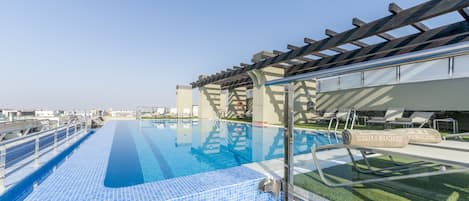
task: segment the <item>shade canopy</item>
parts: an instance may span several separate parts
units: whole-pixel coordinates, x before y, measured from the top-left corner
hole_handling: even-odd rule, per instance
[[[201,87],[208,84],[220,84],[223,89],[230,89],[244,86],[248,88],[252,86],[252,81],[246,72],[271,66],[285,69],[285,77],[305,75],[312,72],[343,68],[354,64],[372,61],[390,57],[390,58],[411,53],[464,42],[469,40],[469,0],[432,0],[407,9],[401,9],[396,3],[391,3],[388,10],[390,15],[367,23],[357,18],[351,19],[355,28],[339,33],[329,29],[324,30],[327,38],[318,41],[308,38],[304,38],[304,46],[287,45],[288,52],[275,51],[263,53],[261,59],[252,64],[241,64],[214,74],[200,77],[197,81],[191,83],[192,88]],[[422,22],[453,12],[461,16],[460,20],[433,28],[427,26]],[[416,33],[397,37],[389,33],[402,28],[410,28],[415,29]],[[373,43],[365,43],[367,38],[380,38],[383,42]]]

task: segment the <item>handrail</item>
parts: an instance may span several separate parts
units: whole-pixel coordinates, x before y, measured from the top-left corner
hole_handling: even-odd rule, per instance
[[[0,142],[0,146],[8,145],[8,144],[19,141],[24,140],[28,138],[32,138],[38,135],[45,134],[43,133],[55,132],[56,130],[60,130],[66,128],[71,125],[69,124],[67,124],[60,127],[55,127],[55,128],[43,131],[41,131],[34,133],[26,135],[11,139]],[[80,124],[78,123],[77,123],[75,124]]]
[[[7,153],[13,153],[8,151],[9,148],[13,148],[14,151],[16,146],[34,141],[34,151],[24,154],[17,156],[20,157],[25,157],[18,161],[24,161],[19,165],[21,166],[29,164],[33,162],[34,166],[39,166],[39,159],[42,155],[51,151],[57,152],[57,147],[65,143],[70,145],[70,141],[72,137],[77,140],[80,133],[87,132],[87,124],[86,120],[84,121],[77,121],[69,122],[65,125],[44,131],[42,131],[35,133],[0,142],[0,194],[5,190],[5,186],[4,182],[7,175],[7,164],[6,157]],[[41,144],[41,137],[47,136],[51,136],[52,134],[54,138],[53,142],[49,143],[45,146]],[[59,140],[59,131],[63,131],[64,129],[66,133],[64,137]],[[69,132],[72,126],[73,128],[73,133]],[[18,167],[16,168],[11,171],[16,171]],[[78,126],[81,128],[78,131]],[[15,166],[10,165],[11,168]],[[13,163],[16,164],[17,162]]]

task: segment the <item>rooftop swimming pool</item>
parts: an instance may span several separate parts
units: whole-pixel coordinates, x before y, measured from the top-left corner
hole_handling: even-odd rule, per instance
[[[144,183],[163,180],[239,166],[243,164],[268,160],[283,157],[283,128],[277,127],[259,127],[244,123],[220,122],[222,121],[163,120],[151,121],[120,121],[116,122],[112,144],[104,180],[104,186],[114,188],[131,186]],[[294,135],[294,155],[310,153],[311,146],[338,143],[337,138],[315,131],[295,130]]]

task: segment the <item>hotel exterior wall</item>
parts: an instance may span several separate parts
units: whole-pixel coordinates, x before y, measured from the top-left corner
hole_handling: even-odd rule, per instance
[[[407,110],[452,111],[469,111],[469,78],[458,78],[454,79],[440,80],[421,82],[380,86],[359,88],[355,89],[341,90],[329,92],[322,92],[317,94],[317,110],[323,110],[336,108],[353,107],[359,110],[385,110],[389,107],[403,107]]]

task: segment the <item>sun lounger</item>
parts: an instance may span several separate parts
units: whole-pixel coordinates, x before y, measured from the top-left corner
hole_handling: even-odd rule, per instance
[[[408,118],[397,118],[393,121],[389,122],[389,124],[394,125],[401,125],[407,127],[414,127],[414,125],[418,125],[419,128],[422,128],[426,125],[431,126],[429,125],[431,117],[434,115],[434,112],[415,112]]]
[[[388,108],[386,111],[386,112],[384,117],[371,117],[367,122],[367,123],[376,124],[381,124],[386,125],[388,122],[396,120],[398,118],[402,118],[404,112],[404,108]]]
[[[465,142],[449,141],[442,141],[439,143],[412,143],[402,148],[385,148],[365,146],[356,146],[343,144],[327,145],[319,147],[313,147],[312,150],[313,159],[320,177],[325,184],[331,187],[336,187],[349,186],[357,184],[391,181],[405,179],[440,175],[454,173],[469,171],[469,143]],[[356,171],[362,173],[380,175],[392,175],[389,176],[371,179],[338,183],[331,182],[325,177],[317,156],[317,151],[338,148],[345,148],[348,152],[351,160]],[[396,164],[396,166],[377,169],[370,166],[366,153],[376,153],[391,156],[399,156],[416,159],[420,161],[405,164]],[[423,166],[428,167],[429,164],[440,168],[436,171],[416,173],[412,174],[394,174],[413,170],[422,169]],[[359,150],[367,168],[359,168],[350,150]],[[385,131],[376,131],[378,133]]]
[[[331,110],[326,110],[323,115],[314,119],[314,120],[319,121],[329,121],[336,116],[337,109],[329,109]]]

